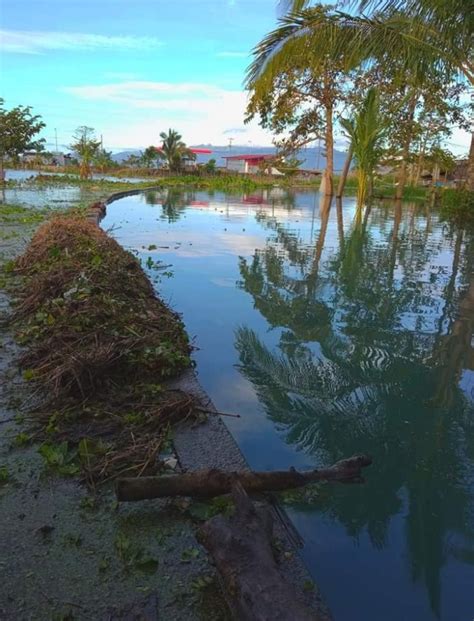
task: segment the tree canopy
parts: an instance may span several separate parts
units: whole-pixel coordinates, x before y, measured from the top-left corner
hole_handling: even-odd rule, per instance
[[[4,157],[16,158],[20,154],[29,150],[33,150],[38,151],[44,148],[44,139],[35,139],[38,133],[45,127],[45,123],[41,119],[41,115],[33,115],[30,106],[18,106],[6,111],[4,107],[4,100],[0,97],[0,181],[3,181],[4,176],[3,167]]]
[[[168,133],[164,132],[160,133],[160,136],[163,142],[161,148],[158,152],[158,157],[165,161],[170,171],[175,172],[179,171],[183,166],[185,160],[195,160],[195,154],[191,152],[182,139],[182,136],[175,130],[169,128]]]
[[[96,138],[94,129],[87,126],[80,126],[75,130],[73,137],[74,142],[69,146],[78,156],[80,160],[80,175],[81,179],[86,179],[90,177],[92,173],[92,164],[99,152],[101,145],[101,141]]]

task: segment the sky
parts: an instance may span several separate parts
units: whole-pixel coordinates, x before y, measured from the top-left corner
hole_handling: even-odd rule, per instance
[[[7,108],[17,105],[31,105],[48,125],[42,135],[47,139],[47,149],[54,150],[56,134],[60,151],[71,143],[74,130],[81,125],[92,126],[103,139],[104,147],[115,151],[158,144],[160,132],[173,128],[178,130],[188,144],[228,144],[231,138],[234,145],[271,145],[273,137],[254,122],[244,125],[246,98],[243,83],[252,48],[277,22],[277,0],[0,0],[0,92]],[[467,150],[469,138],[464,132],[455,130],[452,140],[452,150],[461,153]]]

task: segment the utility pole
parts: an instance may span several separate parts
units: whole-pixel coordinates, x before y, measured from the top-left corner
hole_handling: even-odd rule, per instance
[[[55,141],[56,155],[58,152],[58,141],[57,132],[57,128],[55,128]]]
[[[101,151],[103,151],[103,136],[101,133],[100,139],[101,147]]]
[[[232,147],[232,143],[234,140],[234,138],[229,138],[229,149],[230,151]]]

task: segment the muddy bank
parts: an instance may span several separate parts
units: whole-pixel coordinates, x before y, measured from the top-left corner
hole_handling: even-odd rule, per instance
[[[217,582],[214,568],[208,563],[206,554],[195,539],[196,520],[189,507],[175,503],[145,503],[139,507],[118,507],[111,486],[102,488],[94,495],[74,479],[60,477],[46,464],[26,417],[35,399],[31,384],[18,369],[17,362],[23,351],[15,341],[8,322],[12,312],[11,297],[14,281],[9,262],[23,251],[37,224],[22,224],[23,213],[18,209],[18,218],[12,217],[2,228],[1,253],[2,275],[1,300],[0,427],[0,517],[3,527],[0,549],[2,576],[0,587],[0,619],[124,619],[147,613],[149,619],[227,619],[228,613]],[[10,295],[4,290],[8,283]]]
[[[29,426],[24,418],[32,403],[32,384],[15,367],[21,352],[6,324],[2,322],[2,376],[8,381],[3,381],[0,396],[0,464],[3,474],[0,486],[0,515],[5,526],[0,548],[4,579],[0,589],[0,617],[7,619],[37,618],[42,619],[122,619],[147,614],[148,618],[177,619],[230,619],[214,568],[194,536],[199,521],[226,507],[218,503],[146,502],[136,506],[117,506],[111,488],[105,485],[92,496],[84,486],[58,476],[38,452],[38,439],[30,436]],[[205,421],[182,426],[174,432],[173,443],[178,461],[177,468],[192,469],[209,466],[233,469],[246,467],[242,455],[221,419],[213,415]],[[295,549],[296,535],[279,510],[275,508],[280,538],[282,569],[299,588],[302,598],[319,607],[319,599]],[[209,409],[213,407],[201,390],[193,371],[189,370],[169,386],[192,395]],[[162,457],[174,466],[173,448],[163,446]],[[3,319],[11,314],[10,300],[4,295],[2,299]],[[23,249],[23,243],[9,247],[7,258],[11,259]],[[32,228],[21,233],[22,239],[31,234]]]

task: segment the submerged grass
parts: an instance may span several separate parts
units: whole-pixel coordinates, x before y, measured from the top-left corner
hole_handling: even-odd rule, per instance
[[[193,410],[193,400],[183,392],[166,390],[162,383],[190,365],[190,347],[181,319],[155,296],[152,286],[135,257],[126,251],[95,224],[81,216],[58,216],[40,226],[23,255],[15,261],[15,271],[23,278],[15,314],[17,338],[26,348],[21,360],[24,378],[37,383],[43,397],[33,416],[40,428],[34,437],[48,441],[41,454],[49,464],[76,473],[71,464],[77,464],[91,484],[127,471],[133,474],[150,474],[159,468],[157,457],[172,423],[190,416]]]

